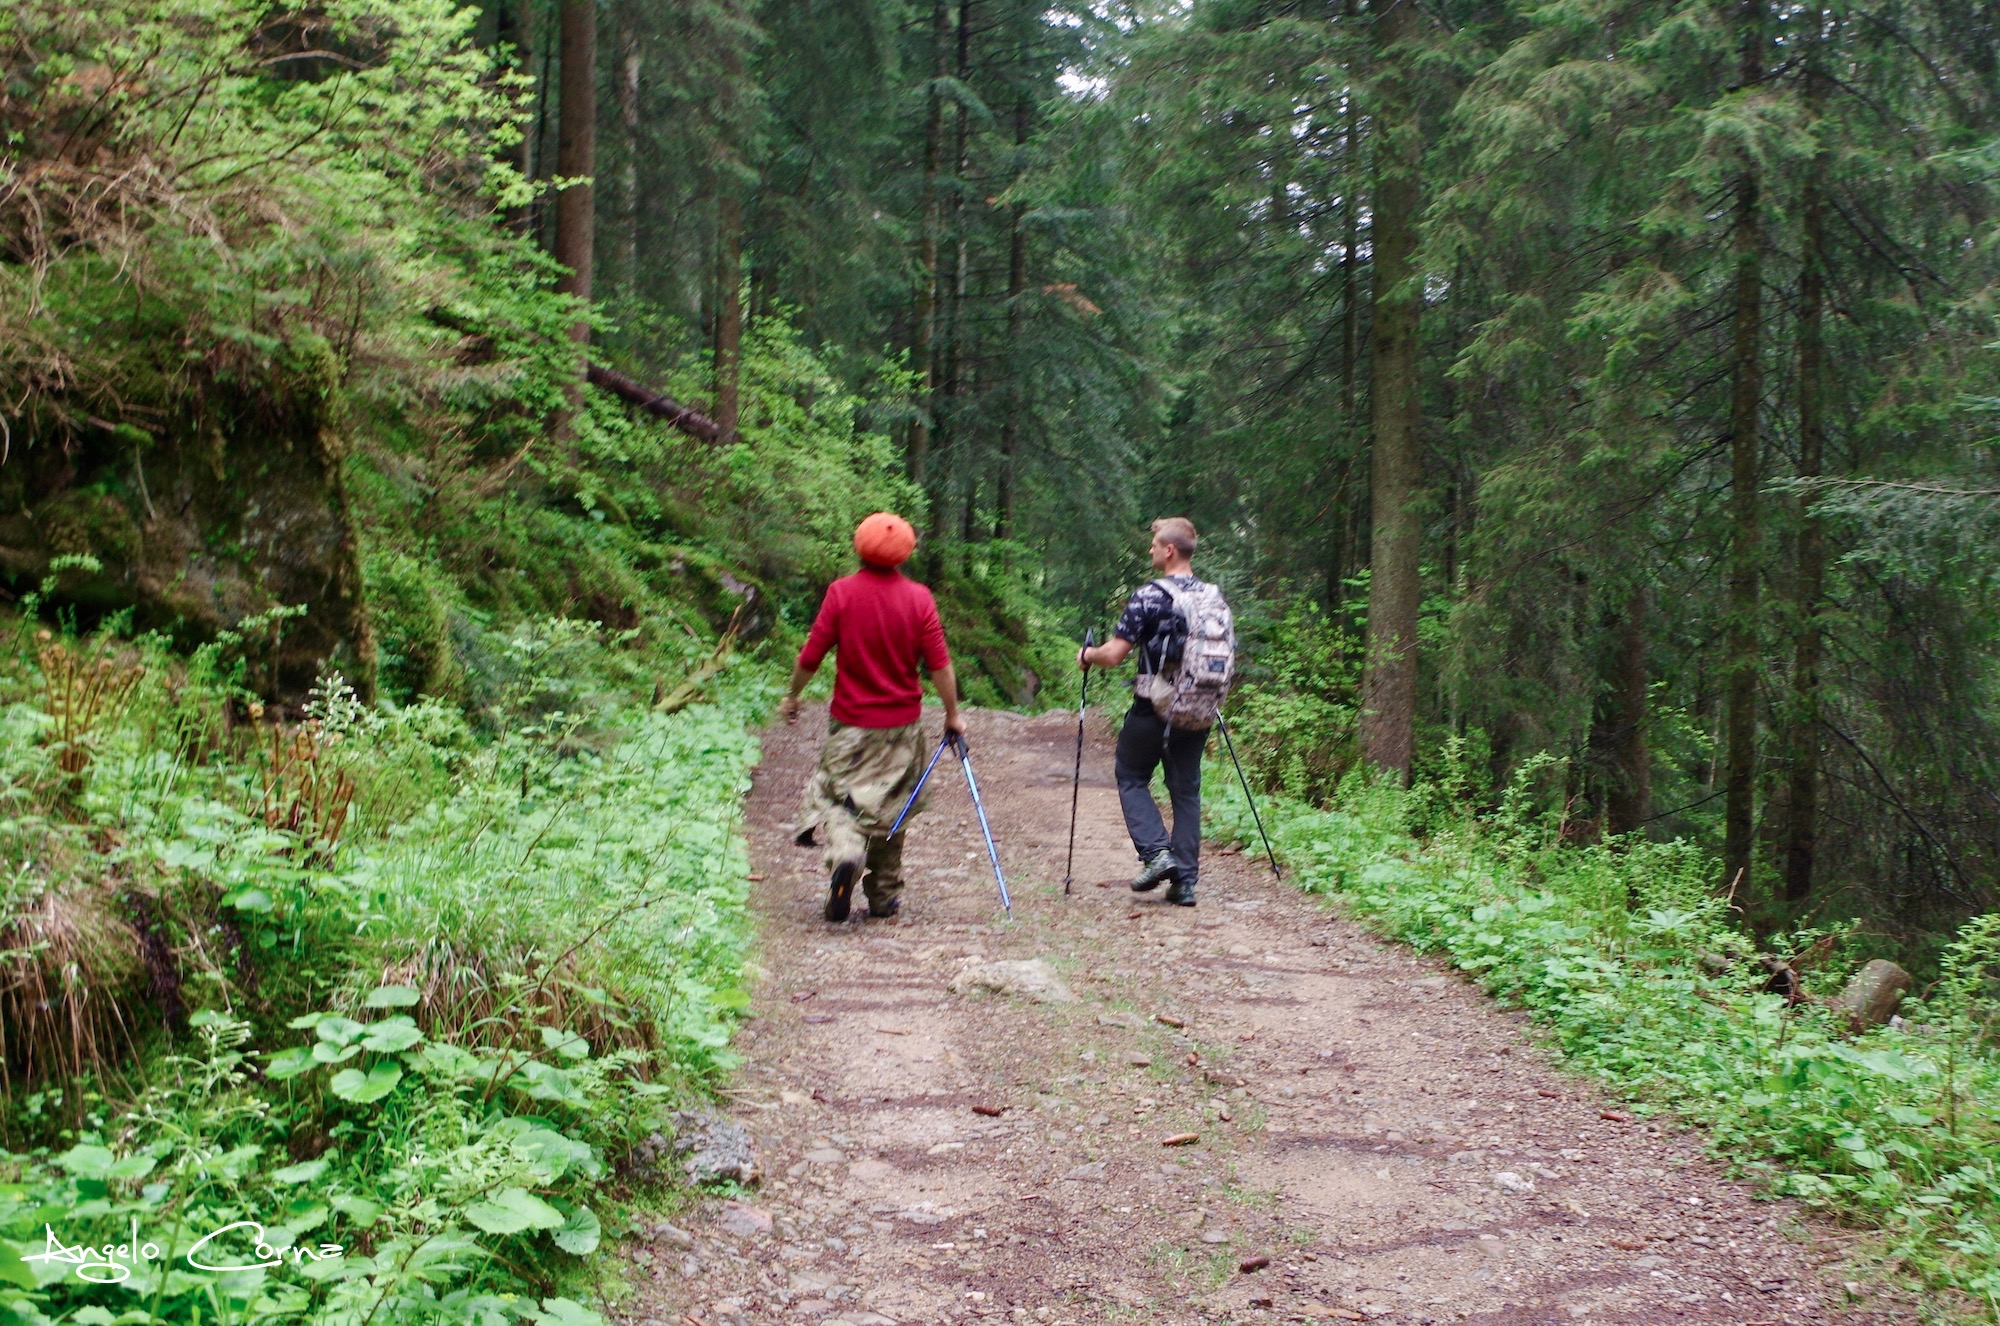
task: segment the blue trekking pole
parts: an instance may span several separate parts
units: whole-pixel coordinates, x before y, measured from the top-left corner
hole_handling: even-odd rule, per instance
[[[897,817],[887,836],[892,838],[910,814],[930,775],[950,742],[952,734],[948,732],[929,762],[904,807]]]
[[[960,759],[970,795],[977,813],[985,843],[994,871],[1004,911],[1011,917],[1011,902],[988,821],[969,760],[969,751],[964,737],[956,733],[947,733],[946,742],[953,746]]]

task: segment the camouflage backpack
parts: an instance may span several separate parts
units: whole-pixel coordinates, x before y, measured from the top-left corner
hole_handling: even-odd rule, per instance
[[[1164,578],[1153,582],[1170,596],[1177,619],[1178,658],[1171,647],[1154,695],[1155,708],[1171,727],[1189,730],[1206,730],[1214,725],[1234,677],[1235,647],[1232,612],[1218,586],[1201,581],[1185,591]]]

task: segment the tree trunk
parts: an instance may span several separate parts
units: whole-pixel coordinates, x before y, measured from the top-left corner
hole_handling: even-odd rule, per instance
[[[998,515],[996,529],[999,539],[1012,539],[1016,525],[1016,495],[1019,419],[1028,398],[1021,379],[1022,355],[1019,349],[1027,271],[1027,236],[1023,223],[1025,205],[1017,202],[1010,211],[1009,262],[1006,311],[1008,379],[1001,436],[1001,454],[997,492]],[[1032,104],[1025,92],[1017,97],[1013,115],[1013,137],[1016,157],[1015,170],[1017,178],[1025,166],[1020,159],[1029,136]]]
[[[1342,284],[1342,386],[1344,424],[1352,433],[1356,424],[1357,284],[1360,213],[1358,195],[1361,178],[1359,124],[1360,114],[1351,79],[1347,91],[1343,130],[1343,160],[1346,177],[1342,206],[1345,232],[1341,262]],[[1355,22],[1356,0],[1346,0],[1344,14],[1347,25],[1351,27]]]
[[[725,40],[721,52],[722,75],[715,99],[715,114],[721,141],[713,177],[717,202],[712,341],[713,390],[716,420],[727,443],[736,440],[740,418],[740,364],[743,327],[743,193],[747,176],[742,86],[745,76],[744,50],[734,36]],[[728,6],[732,17],[737,17],[737,5]]]
[[[1637,831],[1650,817],[1650,753],[1647,740],[1648,692],[1649,681],[1646,627],[1647,596],[1643,590],[1634,592],[1615,626],[1614,706],[1609,744],[1614,773],[1606,800],[1606,833],[1613,836]]]
[[[925,141],[923,152],[918,284],[916,294],[911,366],[922,378],[911,428],[906,459],[910,479],[921,487],[926,483],[931,436],[931,412],[938,380],[934,353],[937,313],[938,249],[941,220],[941,202],[937,179],[943,156],[943,99],[935,83],[948,76],[951,29],[948,0],[933,0],[932,20],[933,86],[928,94]]]
[[[618,83],[618,104],[625,150],[615,256],[616,274],[627,297],[638,295],[639,163],[641,152],[640,92],[643,56],[638,37],[637,4],[628,4],[620,28],[620,75]]]
[[[955,446],[964,416],[963,401],[967,394],[963,320],[969,285],[969,249],[965,217],[970,133],[969,113],[964,105],[954,103],[950,221],[952,255],[950,275],[941,292],[940,388],[934,409],[932,447],[934,457],[966,477],[956,487],[966,495],[960,525],[968,545],[974,520],[971,493],[974,486],[970,458],[956,455]],[[970,47],[973,0],[960,0],[957,13],[953,75],[961,85],[970,83]],[[942,514],[945,486],[940,482],[933,517],[939,532],[948,528]]]
[[[560,50],[559,129],[556,174],[571,182],[558,195],[553,256],[568,271],[557,281],[557,289],[587,302],[591,299],[594,238],[593,176],[595,171],[596,0],[560,0]],[[571,339],[585,345],[589,341],[589,322],[580,318],[570,329]]]
[[[1757,726],[1756,704],[1760,665],[1758,614],[1761,528],[1757,487],[1760,461],[1762,229],[1758,178],[1754,164],[1747,163],[1737,179],[1732,241],[1735,263],[1730,430],[1732,473],[1732,533],[1728,595],[1724,868],[1726,881],[1748,880],[1753,857]],[[1762,0],[1742,0],[1741,82],[1746,89],[1762,81]]]
[[[1422,522],[1418,507],[1422,478],[1418,350],[1423,290],[1415,262],[1421,195],[1421,133],[1403,44],[1416,34],[1415,0],[1390,0],[1374,19],[1377,58],[1386,73],[1378,82],[1375,189],[1371,234],[1374,269],[1372,317],[1372,542],[1360,728],[1363,758],[1407,778],[1413,761]]]
[[[513,48],[513,72],[533,78],[533,8],[530,0],[504,1],[496,10],[496,42]],[[537,110],[534,120],[523,126],[520,140],[507,149],[502,158],[517,169],[524,180],[533,181],[536,169],[535,150],[540,129],[539,116],[541,96],[537,82],[534,104]],[[504,217],[505,225],[519,236],[531,233],[535,214],[532,204],[507,208]]]
[[[740,405],[740,357],[743,326],[741,293],[742,277],[742,209],[738,180],[726,173],[719,179],[717,254],[717,310],[713,357],[715,418],[727,441],[734,441],[738,432]]]
[[[1818,715],[1821,638],[1818,612],[1824,577],[1824,549],[1822,525],[1811,509],[1812,492],[1802,493],[1793,606],[1796,624],[1789,737],[1789,788],[1784,855],[1784,897],[1791,902],[1803,901],[1811,892],[1815,861],[1821,753]],[[1800,450],[1796,475],[1803,480],[1817,479],[1822,471],[1824,442],[1822,321],[1824,298],[1824,219],[1821,186],[1825,154],[1819,153],[1810,164],[1801,202],[1801,266],[1799,282],[1798,393]],[[1810,52],[1806,75],[1808,115],[1815,115],[1820,91]]]

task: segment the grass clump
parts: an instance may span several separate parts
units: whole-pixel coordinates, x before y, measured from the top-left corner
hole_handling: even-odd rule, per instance
[[[1671,1112],[1705,1132],[1711,1149],[1786,1195],[1883,1231],[1891,1258],[1927,1285],[1964,1292],[2000,1316],[2000,1061],[1992,1037],[2000,972],[2000,916],[1968,922],[1946,954],[1943,979],[1922,1002],[1905,1002],[1904,1023],[1850,1035],[1843,1018],[1811,997],[1797,1003],[1765,990],[1771,973],[1745,956],[1758,949],[1715,882],[1718,864],[1689,843],[1628,841],[1583,845],[1563,841],[1560,810],[1539,814],[1530,793],[1533,769],[1525,771],[1494,814],[1475,816],[1441,782],[1406,791],[1352,772],[1327,810],[1278,796],[1260,807],[1272,839],[1299,888],[1341,897],[1361,921],[1421,951],[1440,953],[1505,1003],[1532,1011],[1571,1063],[1606,1080],[1648,1112]],[[1768,942],[1778,953],[1828,955],[1807,980],[1815,996],[1837,991],[1848,932],[1839,927],[1775,936]],[[1255,830],[1231,768],[1210,766],[1208,810],[1217,830],[1254,845]]]

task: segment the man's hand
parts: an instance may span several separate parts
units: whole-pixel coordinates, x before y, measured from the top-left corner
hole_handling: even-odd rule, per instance
[[[966,715],[961,712],[955,712],[948,715],[945,720],[945,727],[948,732],[955,733],[961,737],[965,736],[968,730],[968,721]]]
[[[1090,658],[1091,649],[1087,646],[1079,649],[1078,660],[1079,669],[1086,671],[1092,666]]]
[[[779,711],[787,725],[794,725],[799,717],[800,705],[799,697],[794,694],[788,694],[781,700]]]

